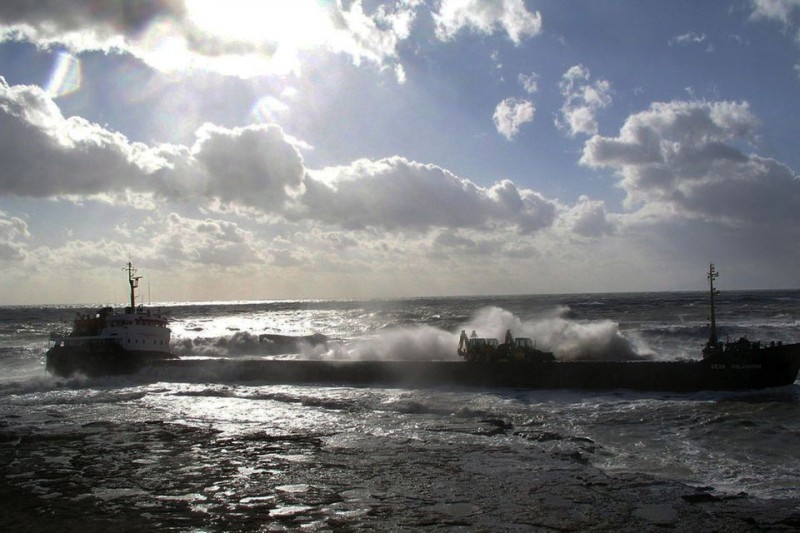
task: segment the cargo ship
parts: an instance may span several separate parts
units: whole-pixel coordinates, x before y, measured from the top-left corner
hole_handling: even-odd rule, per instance
[[[69,345],[64,343],[54,354],[48,353],[48,369],[63,375],[78,367],[101,371],[108,368],[116,373],[126,370],[161,380],[179,381],[200,379],[212,381],[253,382],[265,384],[289,384],[378,385],[404,387],[510,387],[515,388],[671,391],[728,390],[759,389],[791,385],[796,380],[800,366],[800,344],[763,343],[741,338],[733,342],[721,342],[718,338],[715,311],[717,291],[713,283],[719,273],[711,263],[708,273],[710,292],[710,335],[698,359],[674,360],[562,361],[550,352],[538,348],[532,339],[513,337],[509,330],[502,345],[496,339],[467,336],[463,330],[456,351],[463,360],[441,361],[368,361],[272,359],[200,359],[180,360],[154,350],[152,356],[140,352],[118,349],[127,344],[109,341],[110,332],[103,335],[104,341],[113,344],[113,364],[101,363],[91,349],[84,348],[67,358],[60,355]],[[129,307],[123,316],[136,317]],[[81,345],[81,335],[75,335],[74,340]]]
[[[480,369],[474,377],[466,377],[466,381],[477,382],[479,374],[486,374],[482,379],[491,384],[503,383],[513,387],[546,388],[659,390],[676,391],[756,389],[790,385],[796,380],[800,366],[800,343],[765,342],[751,341],[744,337],[732,342],[721,342],[718,337],[716,319],[716,298],[719,293],[714,284],[719,274],[712,262],[708,272],[710,307],[710,336],[701,351],[702,359],[664,361],[644,360],[620,361],[557,361],[552,353],[538,350],[529,339],[513,338],[509,330],[502,345],[492,338],[478,338],[474,331],[470,338],[462,330],[457,353],[469,364]]]
[[[78,313],[69,332],[53,332],[50,336],[51,345],[46,354],[46,368],[52,375],[67,376],[78,373],[91,376],[133,373],[152,361],[176,358],[170,351],[171,331],[168,326],[168,319],[159,312],[137,304],[136,292],[141,276],[137,276],[132,264],[128,262],[126,268],[130,290],[130,305],[119,312],[111,307],[103,307],[92,313]]]
[[[742,390],[786,386],[794,383],[800,369],[800,344],[762,343],[742,338],[732,342],[719,342],[715,310],[717,291],[713,285],[718,273],[712,263],[708,272],[710,295],[710,335],[698,359],[664,361],[644,360],[590,361],[561,361],[551,352],[539,349],[531,338],[513,338],[509,330],[502,345],[496,339],[467,336],[463,330],[456,350],[462,361],[251,360],[224,359],[163,361],[154,362],[144,370],[157,379],[171,380],[252,381],[264,384],[307,384],[378,385],[404,387],[510,387],[515,388],[665,391],[688,392],[704,390]]]

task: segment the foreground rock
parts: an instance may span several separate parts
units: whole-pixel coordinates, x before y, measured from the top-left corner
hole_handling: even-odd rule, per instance
[[[498,531],[641,531],[666,528],[723,531],[796,530],[800,525],[797,500],[760,500],[744,494],[722,494],[709,487],[697,488],[640,474],[608,475],[590,465],[598,447],[588,439],[555,434],[516,431],[510,423],[495,418],[464,423],[460,429],[449,422],[447,439],[440,438],[435,422],[410,434],[374,436],[366,433],[288,434],[264,431],[233,438],[218,431],[159,421],[73,425],[55,418],[58,431],[42,433],[15,426],[13,418],[0,422],[0,510],[6,530],[51,531],[55,525],[62,531],[192,529],[209,531],[296,530],[414,530],[422,528]],[[458,430],[468,438],[459,442]]]

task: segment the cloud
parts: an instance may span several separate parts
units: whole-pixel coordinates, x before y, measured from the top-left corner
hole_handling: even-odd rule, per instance
[[[612,103],[611,84],[608,80],[598,80],[591,84],[589,70],[582,65],[575,65],[565,72],[559,85],[564,101],[560,111],[561,116],[556,118],[555,125],[572,137],[579,134],[592,135],[597,133],[598,126],[595,116],[598,110],[609,107]]]
[[[533,72],[528,75],[520,73],[518,77],[518,80],[528,94],[535,94],[538,90],[538,81],[539,75]]]
[[[436,26],[436,34],[440,40],[450,40],[462,29],[466,28],[484,34],[491,34],[500,29],[506,32],[515,45],[519,45],[526,38],[538,35],[542,29],[542,18],[539,12],[529,12],[525,6],[523,0],[442,0],[438,10],[433,15]]]
[[[440,248],[457,249],[466,251],[473,253],[479,249],[477,242],[473,238],[466,237],[455,231],[447,230],[437,234],[434,240],[435,247]]]
[[[592,167],[612,168],[620,178],[620,186],[626,193],[626,207],[644,209],[661,217],[685,217],[739,227],[758,227],[784,230],[795,227],[800,220],[800,181],[792,170],[774,160],[744,153],[737,145],[753,139],[758,122],[746,102],[673,101],[652,104],[648,110],[632,115],[626,120],[617,137],[595,136],[586,143],[580,163]]]
[[[533,232],[549,226],[555,218],[556,205],[533,191],[519,189],[509,181],[503,181],[488,189],[481,188],[468,180],[463,179],[440,167],[413,162],[401,157],[393,157],[376,161],[360,160],[344,167],[333,167],[318,171],[309,171],[302,200],[302,211],[293,216],[339,225],[349,229],[378,227],[390,230],[414,229],[422,231],[435,227],[453,228],[458,227],[484,228],[493,223],[511,225],[523,232]]]
[[[677,35],[670,39],[667,43],[671,46],[677,45],[680,46],[686,46],[694,44],[699,44],[703,43],[706,39],[705,33],[688,32],[688,33]]]
[[[62,39],[74,34],[82,32],[87,33],[86,39],[90,38],[97,42],[111,40],[120,37],[128,39],[134,37],[147,28],[153,21],[166,17],[181,18],[185,13],[185,6],[181,0],[148,0],[140,2],[127,1],[117,2],[87,2],[79,0],[45,0],[34,2],[3,2],[0,6],[0,20],[6,28],[14,28],[37,40],[45,41]]]
[[[198,129],[196,142],[192,149],[192,163],[188,169],[197,176],[194,180],[201,196],[220,199],[224,202],[236,202],[268,211],[281,210],[290,192],[300,186],[305,171],[302,159],[298,151],[288,140],[281,129],[273,125],[253,126],[229,129],[207,124]]]
[[[0,40],[28,41],[43,47],[61,46],[75,54],[88,51],[121,52],[131,54],[157,70],[171,72],[201,69],[246,78],[271,74],[284,75],[301,71],[304,58],[321,52],[346,55],[357,65],[367,63],[393,73],[399,83],[405,83],[406,71],[399,59],[399,46],[409,38],[420,9],[426,4],[421,0],[405,0],[379,5],[367,13],[361,0],[326,2],[299,0],[282,4],[252,0],[230,0],[226,2],[209,2],[201,0],[157,0],[90,3],[74,0],[47,0],[40,2],[7,2],[0,4]],[[541,14],[527,10],[522,0],[444,0],[432,10],[437,38],[450,41],[463,27],[485,34],[503,30],[516,45],[542,31]]]
[[[327,44],[330,49],[349,54],[357,64],[362,58],[381,66],[394,63],[393,69],[399,83],[405,83],[405,71],[401,64],[397,62],[397,49],[400,43],[409,38],[418,7],[422,4],[421,0],[404,0],[397,3],[392,7],[381,5],[372,16],[365,14],[361,1],[357,0],[351,3],[348,10],[343,7],[341,0],[338,0],[332,16],[336,33]]]
[[[92,2],[46,0],[42,2],[7,2],[0,5],[0,39],[29,41],[41,46],[61,45],[76,53],[95,50],[127,52],[163,72],[198,68],[243,77],[296,72],[300,69],[302,51],[321,50],[348,55],[357,64],[367,61],[380,67],[389,66],[401,77],[397,55],[398,44],[408,38],[420,4],[418,0],[401,1],[391,7],[381,6],[372,14],[365,13],[360,0],[352,1],[345,9],[342,0],[330,3],[301,0],[283,4],[250,0],[231,0],[225,3],[196,0],[159,0],[111,2]]]
[[[0,260],[19,260],[24,258],[27,253],[25,240],[26,242],[30,237],[27,223],[23,220],[17,217],[12,217],[0,210]]]
[[[668,46],[677,46],[684,47],[701,45],[708,40],[705,33],[688,32],[688,33],[677,35],[668,40]],[[705,47],[705,52],[710,53],[714,51],[714,47],[711,43],[707,43]]]
[[[599,200],[592,200],[588,196],[582,195],[576,204],[560,215],[560,223],[564,225],[569,234],[573,234],[587,238],[595,238],[615,233],[617,225],[609,215],[604,202]]]
[[[126,137],[78,117],[65,118],[55,104],[42,89],[32,86],[10,86],[0,77],[0,157],[5,162],[0,171],[0,195],[29,197],[59,197],[71,195],[107,195],[128,202],[127,192],[156,195],[175,200],[194,198],[236,203],[268,211],[280,211],[294,189],[300,187],[305,170],[298,150],[280,128],[274,125],[254,125],[243,128],[226,129],[206,124],[197,131],[197,140],[192,147],[169,145],[150,146],[129,141]]]
[[[176,145],[148,145],[131,142],[121,135],[76,117],[65,118],[41,88],[24,86],[10,87],[2,80],[0,90],[0,155],[5,163],[0,171],[0,195],[45,198],[100,195],[128,204],[131,194],[149,195],[157,201],[203,200],[209,204],[247,207],[257,213],[284,216],[292,220],[310,220],[347,228],[378,227],[394,231],[427,229],[433,227],[487,227],[492,224],[510,225],[527,234],[550,226],[556,217],[557,205],[533,191],[520,189],[507,179],[484,189],[439,167],[395,157],[375,161],[361,160],[348,165],[312,171],[306,168],[294,141],[275,125],[258,125],[229,129],[207,124],[199,129],[192,147]]]
[[[535,112],[535,107],[532,101],[513,98],[507,98],[498,104],[493,115],[493,120],[498,132],[509,140],[513,140],[522,125],[533,121]]]
[[[164,162],[143,144],[130,142],[121,134],[112,132],[78,117],[65,118],[58,108],[44,91],[34,86],[10,86],[0,76],[0,158],[4,163],[0,169],[0,194],[19,196],[48,197],[70,194],[91,194],[135,188],[147,179],[149,173]]]
[[[260,250],[262,244],[254,236],[252,232],[243,229],[233,222],[207,218],[202,220],[184,217],[175,213],[170,213],[165,217],[159,217],[149,220],[143,225],[145,230],[153,236],[149,241],[152,251],[148,258],[151,264],[167,267],[178,262],[226,267],[241,266],[251,263],[264,262]]]
[[[757,19],[761,18],[778,21],[786,25],[790,24],[793,13],[800,8],[800,0],[751,0],[752,8],[751,18]]]
[[[798,15],[800,12],[800,0],[751,0],[752,11],[750,17],[753,20],[766,20],[778,22],[786,33],[793,32],[796,45],[800,42],[800,19]],[[793,67],[796,73],[800,72],[797,64]]]

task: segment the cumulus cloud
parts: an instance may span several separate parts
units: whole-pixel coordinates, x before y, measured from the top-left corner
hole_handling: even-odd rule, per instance
[[[481,188],[468,180],[463,179],[440,167],[413,162],[401,157],[394,157],[376,161],[360,160],[350,165],[309,172],[302,201],[303,211],[294,215],[351,228],[379,227],[392,230],[407,229],[427,230],[432,227],[486,227],[491,223],[512,225],[524,232],[535,231],[549,226],[555,218],[556,205],[533,191],[520,189],[508,181],[501,182],[489,189]]]
[[[268,211],[281,209],[289,194],[300,185],[305,170],[298,150],[281,129],[273,125],[259,125],[230,129],[207,125],[198,130],[196,143],[191,147],[168,145],[149,146],[131,141],[124,136],[77,117],[65,118],[50,97],[40,88],[32,86],[10,86],[0,77],[0,157],[5,161],[0,171],[0,194],[13,196],[44,197],[103,194],[118,197],[127,203],[127,192],[151,194],[177,199],[196,197],[236,203]]]
[[[616,224],[608,212],[604,201],[590,199],[588,196],[582,195],[576,204],[560,215],[560,222],[564,224],[569,233],[588,238],[596,238],[606,235],[613,234],[616,230]]]
[[[556,125],[563,131],[573,137],[579,134],[592,135],[598,132],[598,124],[595,117],[598,110],[609,107],[612,103],[612,91],[610,82],[606,80],[598,80],[592,83],[589,70],[582,65],[575,65],[565,72],[559,85],[564,101],[560,111],[560,116],[556,118]]]
[[[526,38],[538,35],[542,29],[542,18],[539,12],[529,12],[525,6],[523,0],[442,0],[438,10],[433,15],[436,26],[436,33],[440,40],[452,39],[461,29],[466,28],[484,34],[490,34],[500,29],[506,32],[511,40],[518,46]]]
[[[26,253],[26,247],[25,243],[30,237],[27,223],[23,220],[17,217],[12,217],[0,210],[0,260],[13,260],[22,259]]]
[[[288,217],[293,220],[310,220],[347,228],[379,227],[391,230],[420,230],[436,227],[485,227],[498,223],[528,234],[550,226],[557,215],[557,204],[530,190],[520,189],[507,179],[485,189],[444,169],[395,157],[376,161],[360,160],[350,165],[313,171],[306,168],[294,141],[275,125],[258,125],[229,129],[207,124],[200,128],[193,146],[165,145],[147,146],[79,118],[65,118],[45,92],[38,87],[8,86],[4,81],[0,83],[0,155],[5,163],[0,171],[0,194],[10,196],[49,197],[107,195],[127,204],[131,193],[150,195],[153,199],[182,201],[196,199],[251,208],[259,213]]]
[[[746,102],[673,101],[652,104],[649,109],[628,117],[617,137],[595,136],[586,143],[580,163],[588,166],[611,168],[620,176],[620,185],[627,195],[625,204],[630,208],[643,206],[664,216],[679,216],[745,227],[795,227],[800,220],[800,181],[792,170],[774,160],[745,153],[736,146],[753,139],[758,122]]]
[[[236,223],[223,220],[207,219],[196,219],[182,216],[175,213],[170,213],[165,217],[158,217],[145,222],[144,227],[152,234],[150,263],[168,266],[178,261],[196,264],[224,266],[239,266],[262,261],[260,249],[262,245],[254,236],[252,232],[243,229]]]
[[[523,124],[533,121],[535,112],[535,106],[531,101],[522,99],[510,98],[506,98],[498,104],[494,112],[493,117],[494,123],[498,132],[509,140],[513,140]]]
[[[386,5],[380,5],[373,15],[365,14],[361,0],[353,1],[347,10],[343,6],[341,0],[338,0],[331,14],[337,32],[330,40],[328,47],[335,51],[347,53],[358,63],[362,58],[379,65],[394,64],[393,69],[399,83],[405,83],[405,71],[401,64],[397,62],[397,49],[400,43],[408,39],[421,0],[403,0],[390,7]]]
[[[197,131],[197,141],[192,149],[192,163],[188,170],[194,174],[196,186],[202,196],[217,198],[225,202],[237,202],[267,211],[276,210],[280,211],[290,192],[300,186],[305,171],[302,159],[298,151],[288,140],[280,128],[273,125],[228,129],[206,124]]]
[[[4,162],[0,172],[0,193],[7,195],[45,197],[69,194],[92,194],[119,190],[141,184],[163,161],[145,145],[131,142],[121,134],[112,132],[78,117],[65,118],[47,94],[36,86],[10,86],[0,76],[0,129],[3,133],[0,139],[0,157]]]

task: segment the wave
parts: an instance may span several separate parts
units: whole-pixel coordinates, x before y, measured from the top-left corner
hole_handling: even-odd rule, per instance
[[[455,333],[445,331],[431,326],[414,326],[412,327],[395,327],[381,331],[373,336],[345,343],[330,345],[328,350],[320,355],[325,358],[359,360],[452,360],[457,359],[456,349],[458,338]]]
[[[468,332],[474,330],[484,336],[503,339],[507,330],[511,330],[515,336],[533,338],[539,348],[553,351],[560,360],[637,360],[649,358],[651,352],[641,337],[630,338],[623,334],[617,322],[610,320],[580,321],[565,317],[573,316],[568,307],[560,306],[550,311],[550,315],[544,315],[536,319],[524,320],[506,310],[492,305],[478,310],[468,323],[462,328]]]
[[[478,310],[464,322],[456,325],[453,332],[432,325],[399,323],[384,324],[378,329],[368,328],[359,336],[348,339],[332,339],[320,334],[296,336],[275,334],[259,334],[243,331],[217,337],[175,338],[172,344],[173,352],[179,356],[206,357],[291,356],[310,359],[357,360],[457,360],[456,347],[460,330],[477,331],[482,335],[502,339],[508,329],[515,335],[533,338],[540,348],[552,351],[562,360],[635,360],[649,357],[652,353],[643,338],[635,332],[622,333],[618,322],[606,319],[589,321],[577,319],[569,306],[561,305],[542,312],[539,316],[524,320],[514,313],[497,306],[488,306]]]
[[[391,324],[386,325],[363,336],[350,339],[334,339],[318,333],[298,336],[274,334],[259,334],[243,331],[217,337],[174,338],[171,344],[173,353],[182,357],[204,357],[211,358],[281,356],[292,356],[309,359],[363,360],[456,360],[457,334],[427,325],[400,326]]]
[[[326,345],[329,340],[325,335],[319,334],[297,336],[273,334],[256,334],[245,331],[237,331],[231,335],[216,337],[200,337],[194,338],[184,337],[172,340],[171,344],[172,352],[179,356],[220,357],[233,357],[294,354],[312,355],[316,352],[321,352],[325,349],[318,347]]]

